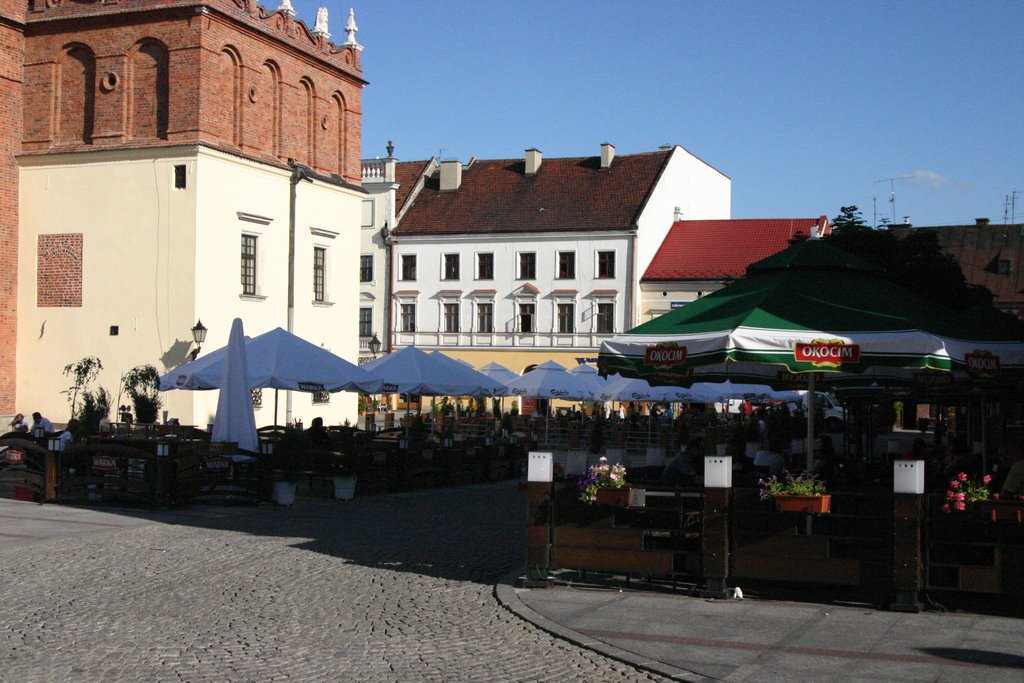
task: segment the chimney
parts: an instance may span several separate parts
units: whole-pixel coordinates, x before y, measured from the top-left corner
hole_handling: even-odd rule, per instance
[[[525,175],[534,175],[538,172],[542,162],[542,153],[539,149],[532,148],[525,150]]]
[[[600,147],[600,156],[601,162],[600,166],[602,170],[606,170],[610,167],[615,155],[615,147],[609,143],[602,143]]]
[[[445,160],[440,163],[440,191],[458,190],[461,184],[462,172],[462,165],[457,159],[455,160]]]
[[[683,220],[683,212],[680,206],[675,206],[673,214],[673,223]]]
[[[991,222],[989,218],[976,218],[974,223],[978,226],[982,226],[987,225]]]

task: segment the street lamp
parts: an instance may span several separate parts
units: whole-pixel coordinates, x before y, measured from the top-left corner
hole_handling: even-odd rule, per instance
[[[375,332],[371,339],[368,343],[368,346],[374,359],[376,359],[378,353],[380,352],[382,344]]]
[[[200,352],[202,343],[204,342],[207,334],[207,328],[198,320],[196,325],[191,330],[196,347],[191,353],[191,359],[195,360]]]

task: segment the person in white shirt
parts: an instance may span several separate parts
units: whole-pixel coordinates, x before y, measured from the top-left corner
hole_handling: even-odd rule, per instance
[[[39,412],[35,412],[32,414],[33,420],[31,427],[33,434],[36,429],[41,427],[48,434],[54,431],[53,424],[49,419],[44,417]]]
[[[787,465],[786,461],[782,453],[782,441],[777,438],[772,438],[769,443],[769,448],[766,450],[759,450],[756,454],[753,463],[755,467],[766,467],[770,476],[778,476],[784,471]]]
[[[23,414],[18,413],[12,421],[10,426],[10,430],[16,432],[29,432],[29,426],[25,419]]]
[[[76,438],[79,430],[79,421],[73,418],[68,422],[65,430],[58,437],[65,447]]]

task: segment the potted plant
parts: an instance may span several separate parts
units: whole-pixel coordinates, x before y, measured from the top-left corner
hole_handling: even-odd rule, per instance
[[[609,465],[606,457],[601,456],[598,464],[589,467],[584,474],[578,481],[578,486],[580,490],[579,500],[587,503],[609,505],[620,507],[628,507],[632,496],[626,480],[626,469],[622,464]]]
[[[351,455],[354,449],[355,437],[352,428],[347,425],[337,432],[337,436],[333,445],[337,447],[338,457],[337,464],[332,481],[334,488],[334,500],[351,500],[355,495],[357,477]]]
[[[156,422],[159,410],[162,404],[159,389],[159,374],[154,366],[147,364],[135,367],[122,376],[122,389],[130,398],[134,407],[136,423],[151,424]]]
[[[302,468],[303,441],[301,432],[291,427],[287,427],[274,444],[270,462],[272,475],[273,501],[276,505],[290,506],[294,503],[298,481]]]
[[[829,513],[831,496],[825,493],[825,484],[813,475],[802,474],[794,476],[784,471],[784,477],[780,479],[774,475],[767,479],[760,479],[758,483],[760,488],[760,500],[772,499],[780,511],[787,512]]]

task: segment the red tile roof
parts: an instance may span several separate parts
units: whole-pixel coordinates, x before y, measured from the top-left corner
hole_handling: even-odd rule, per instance
[[[648,281],[697,280],[730,278],[744,276],[748,265],[788,247],[788,241],[799,232],[808,237],[814,229],[820,234],[829,234],[831,227],[826,216],[818,218],[699,220],[677,221],[672,227],[641,280]]]
[[[460,234],[522,232],[615,230],[632,229],[673,150],[616,156],[608,170],[600,170],[600,157],[544,158],[537,174],[526,176],[524,160],[477,160],[463,170],[460,189],[440,192],[438,171],[430,177],[394,232],[398,235]]]
[[[415,186],[420,176],[426,171],[432,160],[422,161],[399,162],[395,164],[395,181],[399,186],[396,191],[395,206],[395,211],[397,215],[401,210]]]

